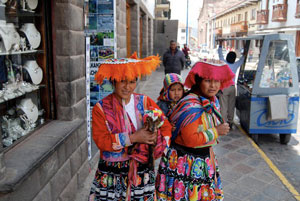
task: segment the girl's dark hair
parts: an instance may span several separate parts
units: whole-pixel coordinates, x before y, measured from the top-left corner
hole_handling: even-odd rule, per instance
[[[195,77],[195,83],[191,88],[185,95],[187,95],[191,93],[195,93],[198,94],[200,93],[200,89],[199,85],[202,81],[204,79],[196,74]]]

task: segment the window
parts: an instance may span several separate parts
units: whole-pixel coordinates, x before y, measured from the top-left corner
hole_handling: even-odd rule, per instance
[[[259,86],[262,88],[288,88],[293,86],[292,84],[292,80],[290,62],[288,46],[287,41],[280,40],[277,40],[270,42],[269,49],[266,60]]]
[[[37,4],[14,5],[7,5],[7,7],[0,7],[0,12],[4,13],[0,17],[0,111],[0,124],[2,125],[0,129],[0,149],[7,149],[28,136],[36,129],[44,123],[46,119],[54,118],[53,106],[54,102],[50,90],[53,90],[53,80],[48,75],[53,73],[48,66],[51,58],[50,53],[52,51],[46,48],[50,47],[49,40],[46,40],[48,32],[47,22],[47,16],[45,7],[48,2],[39,0]]]
[[[255,8],[251,10],[251,20],[255,20],[256,18],[256,9]]]
[[[181,32],[184,33],[186,32],[186,29],[181,29]]]
[[[242,18],[241,14],[238,14],[238,21],[239,23],[242,19]]]

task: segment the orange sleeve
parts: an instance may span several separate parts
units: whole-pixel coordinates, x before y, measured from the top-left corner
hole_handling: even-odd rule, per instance
[[[92,133],[93,139],[98,148],[102,151],[106,151],[113,152],[119,150],[123,148],[131,145],[130,138],[129,140],[129,135],[126,133],[119,133],[111,134],[106,125],[106,120],[104,112],[99,108],[101,107],[99,103],[97,103],[94,107],[92,113]]]
[[[167,135],[170,139],[172,134],[172,132],[171,134],[172,128],[172,127],[167,118],[164,114],[163,112],[164,118],[164,123],[160,128],[160,129],[162,136],[166,137]],[[147,97],[147,108],[145,109],[152,107],[156,108],[157,109],[162,110],[159,107],[151,98]]]
[[[195,148],[203,146],[208,143],[217,139],[218,137],[218,133],[215,127],[210,128],[206,128],[203,124],[203,119],[205,114],[204,113],[201,117],[192,123],[182,128],[180,133],[175,140],[175,142],[183,146]],[[205,122],[204,123],[206,126]]]

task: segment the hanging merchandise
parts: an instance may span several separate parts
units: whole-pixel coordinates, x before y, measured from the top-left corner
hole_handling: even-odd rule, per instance
[[[0,20],[0,36],[2,40],[3,45],[0,46],[4,47],[4,49],[2,48],[1,47],[0,52],[7,52],[12,50],[13,51],[19,51],[20,49],[20,36],[16,30],[13,24],[14,23],[7,23],[3,20]]]
[[[0,6],[5,6],[5,3],[8,1],[6,0],[0,0]]]
[[[41,36],[39,32],[36,28],[34,24],[32,23],[27,23],[23,25],[20,30],[25,34],[30,45],[30,49],[37,49],[39,46],[41,42]]]
[[[2,90],[3,83],[6,83],[8,79],[7,78],[7,69],[5,63],[5,56],[0,56],[0,90]]]
[[[13,44],[13,41],[10,39],[9,34],[9,30],[7,29],[6,22],[5,20],[0,20],[0,36],[2,45],[1,46],[0,52],[8,52],[11,48]]]
[[[19,105],[17,105],[17,108],[23,111],[25,115],[26,115],[28,119],[31,123],[35,123],[37,121],[38,117],[38,109],[36,105],[34,104],[30,98],[24,98],[26,99],[22,99]]]
[[[6,4],[6,13],[10,15],[16,15],[17,9],[17,0],[8,0]]]
[[[30,76],[31,79],[33,84],[37,85],[40,84],[43,78],[43,73],[41,68],[40,68],[35,60],[29,60],[25,62],[24,67],[27,71]]]

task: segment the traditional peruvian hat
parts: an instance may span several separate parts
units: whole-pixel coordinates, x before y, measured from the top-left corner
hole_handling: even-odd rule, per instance
[[[160,61],[159,56],[150,56],[143,59],[138,59],[137,56],[136,51],[130,58],[112,59],[108,59],[103,61],[100,65],[98,71],[95,76],[95,80],[101,85],[104,79],[109,79],[118,81],[125,80],[133,80],[142,76],[151,74],[156,68],[160,63]]]
[[[169,89],[171,85],[178,83],[182,85],[183,87],[183,81],[182,77],[178,74],[174,73],[168,73],[170,74],[166,74],[163,83],[164,85],[162,89],[161,88],[161,93],[159,97],[158,96],[158,100],[171,101],[171,99],[169,97]]]
[[[221,90],[225,88],[234,84],[233,79],[235,75],[226,63],[223,62],[218,60],[209,60],[207,61],[200,61],[195,64],[189,73],[185,81],[184,85],[189,88],[191,88],[195,83],[196,85],[195,79],[195,75],[197,75],[200,77],[207,79],[217,80],[221,81],[221,85],[220,88]]]

